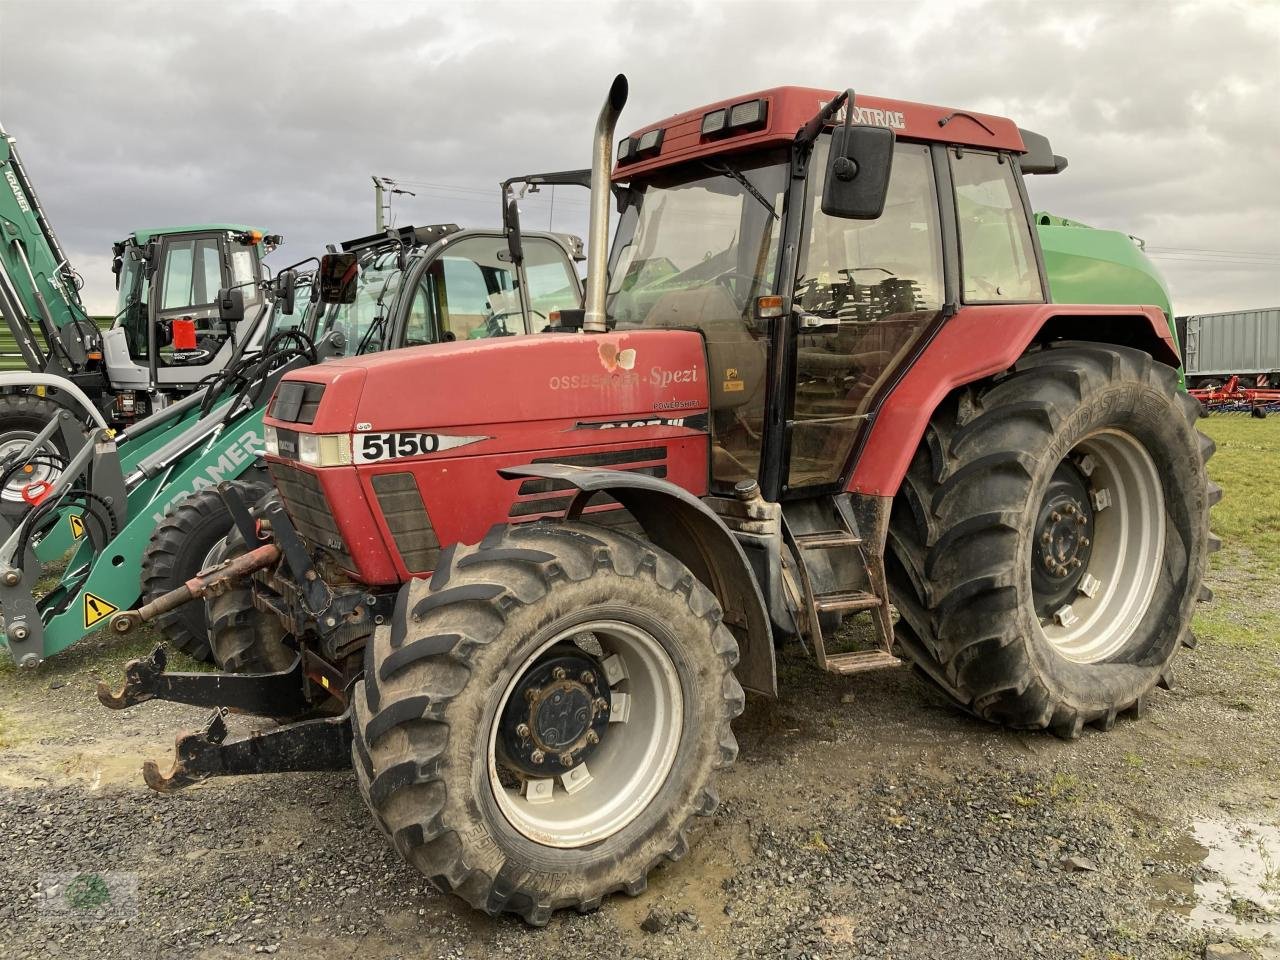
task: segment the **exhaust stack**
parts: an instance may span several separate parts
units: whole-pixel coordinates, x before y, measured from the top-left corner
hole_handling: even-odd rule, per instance
[[[615,78],[600,112],[595,129],[592,158],[590,190],[590,215],[588,231],[588,269],[583,326],[583,332],[602,333],[606,331],[606,308],[611,170],[613,163],[613,142],[615,125],[628,96],[628,83],[625,75],[619,74]]]

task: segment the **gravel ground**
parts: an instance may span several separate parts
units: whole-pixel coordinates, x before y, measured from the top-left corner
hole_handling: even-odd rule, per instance
[[[1178,686],[1155,696],[1148,715],[1072,742],[998,730],[958,713],[904,669],[845,678],[822,675],[796,655],[783,658],[781,701],[753,701],[737,725],[742,758],[722,782],[723,807],[701,828],[688,858],[657,870],[645,895],[613,898],[593,915],[558,915],[544,931],[485,917],[433,891],[391,851],[370,822],[349,773],[227,779],[164,797],[147,792],[137,772],[142,758],[166,758],[177,727],[198,725],[204,712],[161,703],[108,713],[91,696],[98,676],[118,677],[122,651],[85,645],[34,673],[0,675],[0,935],[0,957],[238,958],[265,955],[314,959],[480,957],[1088,958],[1280,957],[1280,680],[1280,645],[1207,635],[1178,661]],[[1280,612],[1280,580],[1229,549],[1214,570],[1215,618],[1245,623]],[[102,875],[111,887],[106,907],[60,912],[43,890],[56,874]],[[1211,835],[1241,838],[1241,864],[1208,849]]]

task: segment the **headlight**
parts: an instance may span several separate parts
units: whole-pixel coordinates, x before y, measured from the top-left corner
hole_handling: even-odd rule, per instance
[[[264,450],[266,454],[274,456],[279,456],[279,450],[278,437],[276,429],[269,425],[264,425]]]
[[[298,456],[301,463],[321,467],[348,465],[352,463],[351,437],[347,434],[324,435],[302,433],[298,435]]]

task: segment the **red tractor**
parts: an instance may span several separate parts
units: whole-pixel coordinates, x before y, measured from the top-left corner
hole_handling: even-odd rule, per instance
[[[544,334],[442,343],[310,367],[287,375],[268,409],[268,464],[278,495],[250,508],[226,492],[237,523],[223,565],[178,592],[209,596],[212,647],[226,674],[166,674],[162,656],[132,663],[117,707],[154,696],[239,709],[283,721],[246,739],[229,739],[220,711],[203,731],[180,736],[173,769],[146,768],[150,785],[164,791],[216,774],[353,766],[371,812],[399,852],[440,887],[491,913],[510,911],[541,925],[561,906],[589,910],[614,891],[638,894],[655,864],[683,856],[690,819],[716,809],[715,778],[737,755],[732,725],[748,691],[776,694],[775,647],[795,640],[836,674],[909,662],[966,710],[1000,724],[1072,737],[1142,711],[1188,631],[1213,539],[1207,516],[1220,491],[1205,478],[1211,443],[1196,431],[1198,405],[1177,389],[1178,354],[1163,313],[1154,307],[1051,304],[1022,176],[1063,169],[1044,138],[990,115],[795,87],[771,89],[685,112],[623,138],[611,176],[613,125],[627,92],[620,76],[596,126],[586,309],[559,312]],[[847,650],[841,621],[869,614],[879,645]],[[605,247],[610,201],[621,214],[611,253]],[[430,312],[440,290],[423,278],[422,307]]]

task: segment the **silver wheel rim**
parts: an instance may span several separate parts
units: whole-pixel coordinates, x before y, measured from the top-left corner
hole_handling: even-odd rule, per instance
[[[598,842],[622,830],[646,809],[663,785],[674,764],[683,724],[683,698],[675,665],[661,644],[648,632],[632,624],[609,620],[578,625],[553,637],[525,659],[504,690],[489,733],[487,761],[490,786],[498,806],[508,823],[523,836],[540,844],[558,848],[575,848]],[[613,704],[605,731],[591,755],[565,774],[545,780],[526,779],[512,787],[510,775],[500,776],[497,742],[499,724],[511,694],[523,676],[546,651],[570,641],[599,658]]]
[[[1165,539],[1165,513],[1162,482],[1154,462],[1141,442],[1126,432],[1108,429],[1090,435],[1077,444],[1070,455],[1088,479],[1093,510],[1094,534],[1090,557],[1073,599],[1048,618],[1036,617],[1042,637],[1065,659],[1084,665],[1111,659],[1126,646],[1147,612],[1159,578]]]
[[[36,462],[31,473],[16,472],[0,491],[0,499],[7,503],[23,502],[22,491],[27,485],[44,481],[53,482],[60,476],[61,470],[46,462]],[[11,458],[16,459],[28,443],[37,435],[33,431],[11,430],[0,434],[0,464],[8,464]],[[47,441],[37,449],[37,453],[59,454],[56,446]]]

